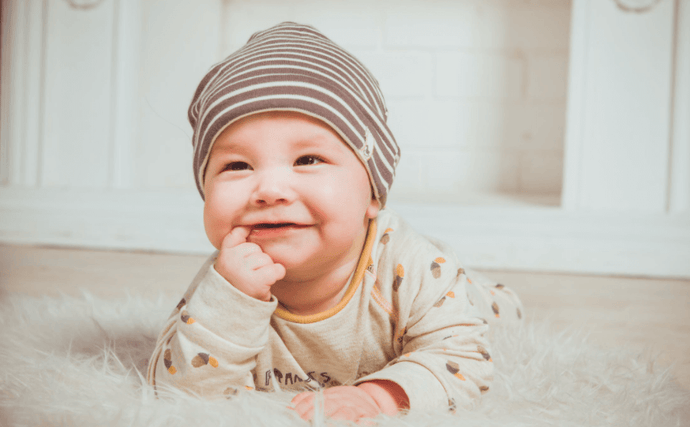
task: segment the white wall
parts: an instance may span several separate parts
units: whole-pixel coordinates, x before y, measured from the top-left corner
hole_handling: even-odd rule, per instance
[[[24,108],[36,127],[27,124],[20,169],[11,174],[10,182],[50,188],[192,189],[190,129],[185,113],[196,84],[210,66],[243,45],[252,33],[286,20],[312,24],[359,57],[380,81],[390,109],[390,124],[404,152],[391,198],[410,200],[418,196],[462,198],[467,192],[508,192],[560,194],[562,183],[563,145],[568,54],[570,1],[560,0],[541,2],[471,0],[424,2],[417,0],[358,2],[339,0],[321,1],[107,0],[90,10],[73,10],[64,0],[13,2],[33,24],[20,25],[22,34],[36,39],[25,47],[32,63],[18,69],[28,96]]]
[[[329,2],[264,0],[254,1],[232,0],[225,2],[226,20],[222,28],[223,52],[229,54],[244,44],[252,33],[285,20],[312,24],[363,61],[380,82],[389,107],[389,123],[402,149],[402,155],[391,197],[409,200],[422,194],[428,197],[461,199],[466,192],[511,192],[560,194],[562,185],[563,145],[571,1],[557,0],[542,2],[470,0],[461,2],[451,0],[426,2],[417,0],[367,1],[335,0]]]
[[[648,13],[624,13],[613,1],[565,0],[366,1],[264,0],[105,0],[89,10],[74,10],[63,0],[5,0],[3,4],[0,151],[0,241],[116,248],[200,252],[211,250],[201,227],[201,202],[195,190],[191,170],[191,133],[185,110],[198,82],[211,65],[242,45],[253,32],[286,20],[312,24],[359,57],[379,80],[389,105],[390,124],[404,152],[389,202],[422,231],[449,240],[468,263],[481,267],[690,277],[690,165],[689,0],[662,0]]]

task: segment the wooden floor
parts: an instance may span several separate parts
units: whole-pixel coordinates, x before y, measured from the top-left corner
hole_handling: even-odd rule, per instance
[[[690,280],[674,280],[495,271],[484,272],[498,281],[514,288],[522,299],[529,317],[548,320],[557,329],[584,327],[589,332],[591,340],[612,351],[621,346],[658,355],[662,366],[672,366],[672,371],[685,388],[690,389]],[[205,258],[200,256],[190,256],[133,252],[119,252],[22,246],[0,245],[0,289],[34,295],[80,294],[81,288],[100,296],[117,296],[127,294],[154,296],[162,293],[181,295]]]

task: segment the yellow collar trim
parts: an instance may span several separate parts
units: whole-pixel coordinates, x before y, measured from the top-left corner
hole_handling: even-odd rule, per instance
[[[348,303],[354,295],[363,279],[364,273],[369,266],[374,263],[371,257],[371,252],[376,235],[377,228],[376,223],[376,218],[370,220],[366,240],[359,261],[347,290],[341,301],[335,306],[323,312],[309,315],[298,315],[291,313],[280,306],[277,307],[274,313],[279,317],[288,321],[303,324],[318,322],[333,316],[343,309]]]

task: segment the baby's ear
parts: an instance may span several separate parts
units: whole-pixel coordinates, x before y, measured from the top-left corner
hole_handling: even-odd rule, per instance
[[[366,217],[370,219],[376,218],[380,209],[380,205],[379,201],[375,198],[373,196],[371,202],[366,211]]]

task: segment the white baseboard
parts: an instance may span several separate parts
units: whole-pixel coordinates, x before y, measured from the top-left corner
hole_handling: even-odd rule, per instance
[[[471,266],[492,269],[522,270],[614,275],[669,277],[690,277],[690,218],[686,215],[641,215],[622,213],[567,212],[558,207],[520,206],[500,207],[417,206],[405,205],[395,209],[421,232],[444,240],[452,244],[461,260]]]
[[[138,250],[202,254],[210,253],[213,248],[206,238],[203,225],[203,204],[197,192],[188,191],[147,191],[28,189],[0,188],[0,241],[7,243],[49,245],[126,250]]]
[[[568,212],[554,206],[520,205],[467,206],[400,203],[391,202],[390,207],[398,212],[419,231],[450,242],[467,266],[480,268],[596,274],[690,278],[690,218],[686,215],[638,215],[626,213],[594,213]],[[23,189],[0,187],[0,242],[8,243],[203,254],[213,251],[205,236],[202,220],[202,203],[197,193],[192,191],[110,191]]]

